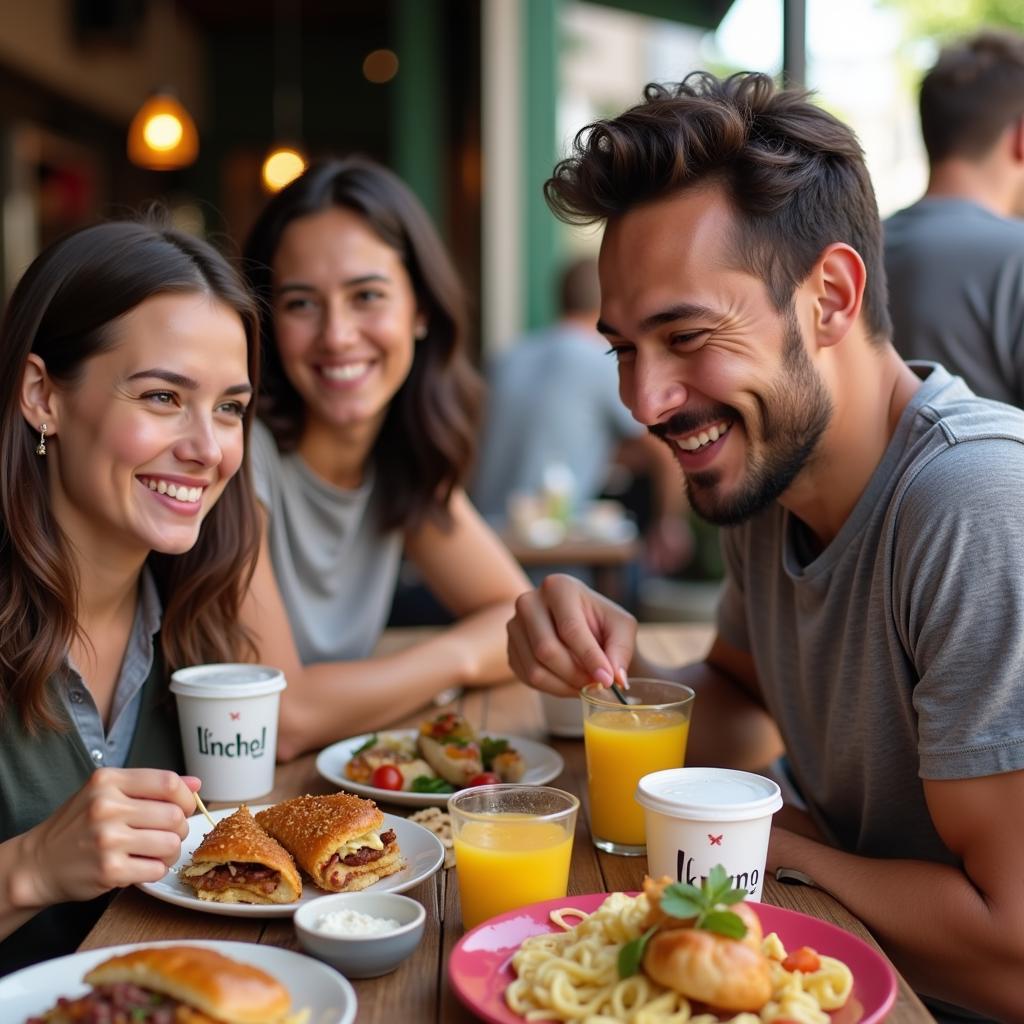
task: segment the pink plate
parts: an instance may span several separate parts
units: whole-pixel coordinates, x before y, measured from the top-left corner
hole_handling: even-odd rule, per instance
[[[598,909],[608,893],[582,895],[541,902],[495,917],[466,933],[455,946],[449,962],[449,979],[456,994],[469,1009],[489,1024],[522,1024],[522,1019],[506,1007],[503,995],[505,988],[514,976],[510,965],[511,956],[526,937],[555,930],[548,917],[550,911],[560,907],[572,907],[589,913]],[[805,945],[846,962],[854,976],[853,992],[845,1007],[831,1014],[832,1024],[875,1024],[883,1020],[895,1001],[897,982],[893,970],[883,957],[858,937],[822,920],[765,904],[754,904],[766,934],[775,930],[788,950]]]

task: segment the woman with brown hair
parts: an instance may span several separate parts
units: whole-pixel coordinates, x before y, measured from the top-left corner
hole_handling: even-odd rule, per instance
[[[530,586],[519,568],[468,501],[461,485],[475,450],[480,384],[465,352],[465,306],[460,283],[435,230],[412,192],[391,172],[361,157],[320,162],[269,201],[244,249],[249,282],[264,301],[265,378],[253,443],[254,483],[266,519],[260,558],[243,615],[256,637],[260,660],[283,668],[289,684],[283,695],[278,747],[280,758],[388,723],[454,685],[486,685],[508,677],[505,630],[515,597]],[[432,638],[394,656],[370,656],[387,618],[403,553],[458,621]]]
[[[178,856],[200,780],[178,775],[183,763],[175,709],[166,687],[171,669],[192,663],[238,659],[250,647],[238,618],[242,592],[251,572],[258,530],[250,482],[241,468],[258,363],[257,318],[245,288],[227,263],[208,244],[173,231],[122,221],[89,227],[54,244],[29,267],[8,303],[0,334],[0,782],[0,958],[1,971],[73,948],[102,908],[95,901],[115,887],[159,879]]]

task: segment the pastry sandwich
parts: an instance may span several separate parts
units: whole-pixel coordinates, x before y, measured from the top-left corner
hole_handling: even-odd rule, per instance
[[[26,1024],[71,1024],[88,1021],[129,1021],[140,1024],[170,1020],[192,1024],[303,1024],[308,1018],[308,1011],[292,1012],[289,992],[279,981],[256,967],[233,960],[209,948],[186,946],[139,948],[104,961],[87,973],[84,980],[93,987],[92,991],[75,999],[61,998],[55,1007]]]
[[[385,827],[384,815],[372,801],[343,793],[321,796],[303,796],[280,803],[257,814],[256,821],[268,834],[281,843],[318,887],[334,892],[348,892],[363,889],[404,867],[395,831]]]
[[[294,902],[300,898],[302,886],[292,855],[259,827],[247,807],[243,804],[236,812],[220,820],[195,851],[190,865],[182,869],[179,875],[182,882],[193,888],[200,899],[224,903],[278,904]]]

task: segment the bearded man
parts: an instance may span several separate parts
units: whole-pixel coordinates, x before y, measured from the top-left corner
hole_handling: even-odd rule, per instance
[[[520,599],[509,627],[509,660],[522,680],[562,696],[594,680],[607,686],[624,672],[674,677],[698,691],[687,761],[757,769],[784,751],[809,813],[777,815],[767,866],[801,869],[863,919],[914,986],[942,1016],[1024,1021],[1024,874],[1024,703],[1019,699],[1024,668],[1024,413],[977,397],[936,364],[905,364],[892,345],[877,207],[858,141],[848,128],[796,91],[779,90],[763,75],[738,75],[722,81],[700,72],[676,87],[648,86],[642,105],[584,129],[545,187],[550,206],[567,221],[605,224],[600,260],[602,330],[618,363],[621,401],[676,454],[694,511],[721,526],[727,572],[714,641],[704,661],[674,670],[651,666],[634,648],[636,622],[623,610],[567,577],[552,577]]]

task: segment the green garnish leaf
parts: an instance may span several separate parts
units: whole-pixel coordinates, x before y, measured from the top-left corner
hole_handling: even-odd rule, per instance
[[[372,734],[366,741],[353,752],[353,756],[360,754],[376,746],[378,742],[378,738],[377,734]]]
[[[632,976],[639,972],[647,944],[656,931],[656,926],[651,926],[641,936],[625,944],[619,951],[617,964],[620,980]]]
[[[414,778],[409,789],[413,792],[424,793],[446,794],[455,793],[455,787],[440,777],[421,775]]]
[[[711,903],[717,902],[725,892],[731,889],[731,882],[723,866],[719,864],[712,867],[703,886]]]
[[[741,939],[746,935],[747,926],[737,914],[731,911],[723,910],[713,910],[704,915],[699,925],[702,929],[735,939]]]
[[[674,883],[666,886],[662,894],[660,905],[662,911],[671,916],[683,919],[695,918],[693,926],[733,938],[742,938],[748,929],[740,916],[725,908],[743,900],[748,890],[733,888],[731,880],[722,865],[715,865],[703,881],[700,888],[687,883]]]
[[[494,758],[508,750],[509,746],[508,740],[504,739],[497,739],[485,736],[481,738],[479,742],[481,753],[481,758],[486,770],[491,770]]]
[[[700,892],[693,887],[676,884],[666,887],[661,898],[661,909],[668,915],[683,919],[697,917],[705,908]],[[691,892],[681,891],[688,888]]]
[[[748,892],[744,889],[734,889],[730,888],[727,892],[723,894],[718,902],[719,904],[730,905],[743,901]]]

